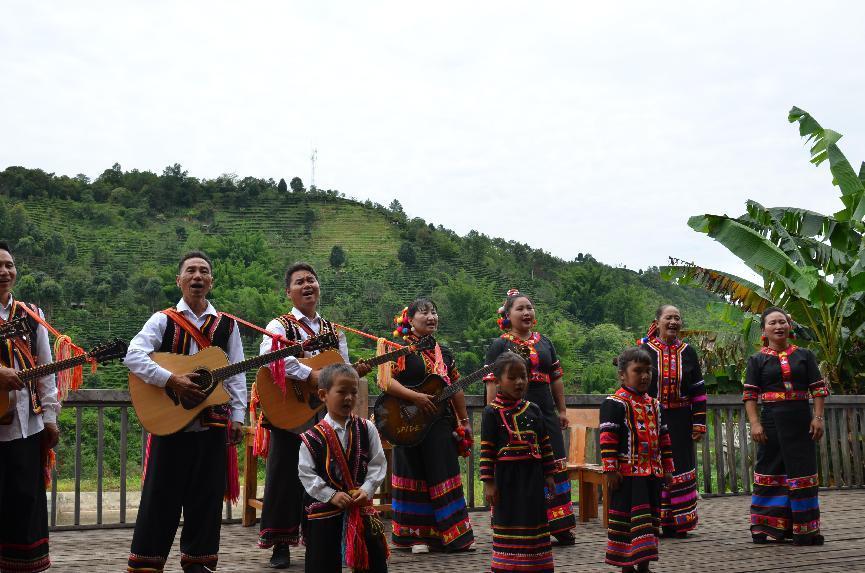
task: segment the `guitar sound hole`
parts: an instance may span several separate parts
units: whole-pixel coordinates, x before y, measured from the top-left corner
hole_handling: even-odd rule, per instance
[[[413,418],[417,415],[418,411],[417,407],[413,405],[402,405],[400,408],[400,414],[402,418],[405,422],[411,422]]]
[[[196,400],[185,397],[180,399],[180,403],[185,410],[193,409],[203,402],[207,395],[212,391],[214,384],[212,373],[206,369],[198,369],[193,372],[198,376],[193,379],[205,395],[205,398],[200,400]]]

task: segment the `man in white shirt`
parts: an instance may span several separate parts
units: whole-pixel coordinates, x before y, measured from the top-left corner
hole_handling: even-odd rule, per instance
[[[180,543],[181,565],[185,573],[202,573],[215,570],[218,557],[223,498],[227,481],[227,442],[237,443],[241,440],[247,400],[246,374],[240,373],[222,382],[230,397],[230,405],[205,409],[201,416],[182,431],[168,436],[150,436],[142,495],[128,563],[128,571],[162,571],[175,536],[182,510],[184,522]],[[213,286],[212,263],[203,252],[194,251],[184,255],[179,264],[176,282],[183,296],[174,308],[155,313],[131,342],[124,362],[131,372],[147,383],[171,390],[183,401],[199,402],[206,397],[194,380],[197,375],[173,373],[160,366],[148,356],[157,351],[191,355],[197,353],[202,345],[218,346],[227,353],[230,364],[243,361],[243,351],[236,321],[220,315],[206,298]]]
[[[276,568],[287,568],[290,564],[290,546],[296,546],[299,542],[302,513],[303,488],[297,473],[300,440],[297,434],[271,426],[271,436],[266,471],[265,487],[258,545],[262,548],[273,548],[270,566]],[[305,263],[295,263],[288,268],[285,275],[286,294],[294,304],[291,312],[276,318],[267,325],[267,330],[291,340],[301,341],[334,330],[333,326],[317,312],[320,295],[320,287],[317,275],[313,267]],[[319,372],[301,363],[293,356],[285,359],[285,374],[287,379],[305,381],[310,385],[317,384]],[[350,363],[345,335],[340,331],[338,335],[339,345],[338,350],[345,362]],[[260,349],[260,355],[272,351],[273,339],[264,335]],[[355,367],[361,378],[371,370],[367,365],[360,363]],[[306,353],[306,357],[313,356],[316,352]]]
[[[0,318],[3,322],[25,315],[33,335],[0,342],[0,392],[8,393],[10,399],[8,412],[0,412],[0,521],[0,572],[11,571],[29,573],[44,571],[50,567],[48,536],[47,504],[45,488],[44,472],[48,451],[57,444],[59,436],[57,421],[60,408],[54,374],[40,378],[31,389],[19,379],[16,371],[53,362],[47,329],[32,318],[21,308],[25,303],[13,299],[12,292],[17,276],[17,271],[12,253],[5,242],[0,242]],[[42,310],[31,307],[42,316]]]

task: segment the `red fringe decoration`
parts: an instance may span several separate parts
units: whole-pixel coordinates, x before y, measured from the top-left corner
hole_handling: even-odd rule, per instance
[[[264,415],[263,410],[259,413],[260,397],[255,384],[253,384],[251,397],[249,405],[250,421],[254,425],[253,448],[253,455],[266,459],[269,453],[270,437],[270,430],[263,426],[264,420]]]
[[[346,566],[356,570],[365,570],[369,569],[369,557],[364,535],[364,523],[362,517],[360,505],[353,505],[345,511],[344,532],[343,537],[344,541],[343,554],[343,561]]]
[[[56,454],[52,449],[47,447],[47,444],[43,440],[41,454],[43,473],[43,477],[46,490],[50,488],[52,481],[52,471],[56,466]]]
[[[240,495],[238,453],[236,445],[230,442],[231,438],[231,420],[226,425],[227,451],[226,449],[227,461],[227,474],[226,489],[224,499],[233,504],[238,501]]]
[[[147,440],[144,457],[142,461],[142,466],[141,483],[143,483],[145,479],[148,466],[149,457],[150,457],[151,448],[152,434],[148,433]]]
[[[281,389],[284,396],[286,392],[285,363],[284,359],[279,359],[279,360],[272,362],[269,366],[274,384]],[[287,346],[282,341],[277,338],[272,338],[271,352],[274,352]]]

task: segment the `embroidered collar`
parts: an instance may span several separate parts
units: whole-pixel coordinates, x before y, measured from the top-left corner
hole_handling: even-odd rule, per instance
[[[794,345],[789,345],[786,349],[781,351],[777,351],[767,346],[761,348],[760,352],[767,355],[778,357],[782,354],[784,354],[788,356],[792,354],[798,347]]]
[[[513,399],[505,396],[500,392],[497,393],[490,405],[495,408],[499,409],[508,410],[519,408],[526,401],[523,399]]]

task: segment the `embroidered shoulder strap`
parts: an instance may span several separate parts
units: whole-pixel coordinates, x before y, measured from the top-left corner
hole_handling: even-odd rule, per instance
[[[292,325],[306,333],[308,337],[315,337],[316,333],[309,326],[303,322],[297,319],[292,313],[290,313],[283,315],[279,318],[291,323]],[[326,323],[322,318],[322,328]],[[324,327],[320,330],[324,331]]]
[[[174,308],[170,308],[160,311],[172,320],[181,328],[189,334],[196,342],[199,348],[202,349],[212,345],[211,341],[193,324],[181,313]]]

